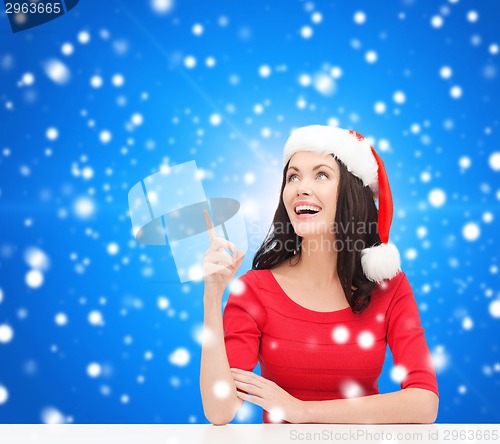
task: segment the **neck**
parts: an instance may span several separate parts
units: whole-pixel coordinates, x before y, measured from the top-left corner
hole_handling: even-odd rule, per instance
[[[307,280],[316,287],[321,288],[331,288],[332,285],[338,283],[339,279],[337,271],[337,252],[333,247],[333,241],[324,239],[323,240],[314,238],[309,239],[303,238],[299,261],[296,266],[303,276],[307,276]]]

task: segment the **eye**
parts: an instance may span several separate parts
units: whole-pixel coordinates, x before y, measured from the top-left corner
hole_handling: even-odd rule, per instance
[[[291,182],[296,180],[293,179],[299,177],[295,174],[292,174],[287,177],[287,182]]]
[[[317,177],[324,176],[327,180],[329,177],[326,173],[322,172],[319,172],[317,176]]]

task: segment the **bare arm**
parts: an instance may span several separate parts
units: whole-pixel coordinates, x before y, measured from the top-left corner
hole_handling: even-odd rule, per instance
[[[225,347],[222,316],[222,297],[226,287],[233,278],[243,259],[243,252],[237,251],[235,245],[226,240],[217,237],[214,227],[209,215],[205,212],[206,222],[211,244],[204,257],[204,273],[205,277],[204,300],[204,322],[200,374],[200,388],[204,412],[207,419],[215,425],[223,425],[231,421],[242,403],[237,396],[235,384],[231,374]],[[224,251],[224,247],[229,249],[233,252],[233,257]]]
[[[356,398],[324,401],[305,401],[303,405],[303,416],[300,422],[312,423],[373,424],[413,423],[428,424],[433,423],[437,417],[438,407],[438,396],[429,390],[416,388],[408,388],[399,391]]]
[[[438,397],[432,391],[418,388],[408,388],[395,392],[348,399],[317,401],[302,401],[292,396],[274,382],[248,371],[237,369],[232,372],[235,383],[238,390],[237,395],[241,400],[248,401],[261,407],[268,412],[278,413],[279,418],[291,423],[369,424],[386,423],[432,423],[436,420],[438,405]]]
[[[215,297],[205,294],[204,299],[204,327],[200,374],[200,387],[204,411],[205,415],[209,421],[215,425],[224,425],[233,419],[242,402],[236,395],[236,389],[229,365],[226,353],[222,323],[221,297]]]

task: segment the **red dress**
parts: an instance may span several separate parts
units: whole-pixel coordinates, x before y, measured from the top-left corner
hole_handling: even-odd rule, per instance
[[[378,379],[382,370],[388,344],[392,352],[395,367],[394,374],[401,382],[401,388],[417,388],[426,389],[438,394],[436,377],[430,353],[421,326],[416,302],[408,280],[402,271],[393,278],[374,288],[370,305],[362,314],[356,315],[348,308],[331,312],[319,312],[307,309],[292,301],[285,293],[269,270],[251,270],[241,277],[231,293],[224,311],[223,319],[225,346],[230,367],[252,371],[260,361],[262,376],[276,383],[294,397],[304,401],[341,399],[378,394]],[[262,418],[265,423],[271,422],[265,410]]]

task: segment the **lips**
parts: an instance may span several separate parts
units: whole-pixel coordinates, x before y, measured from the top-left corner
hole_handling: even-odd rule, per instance
[[[322,208],[318,205],[314,203],[308,202],[297,202],[294,207],[294,211],[295,215],[298,219],[309,219],[314,217],[321,212]]]

